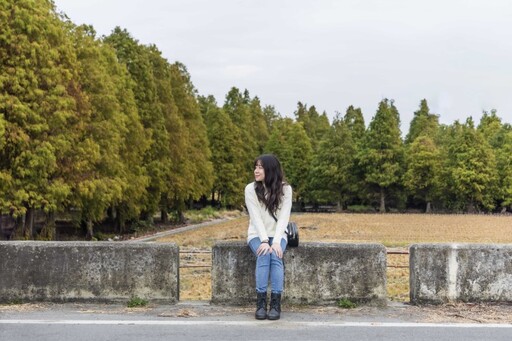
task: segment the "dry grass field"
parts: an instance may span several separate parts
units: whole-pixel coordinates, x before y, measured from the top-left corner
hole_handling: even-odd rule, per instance
[[[371,242],[382,243],[387,247],[406,251],[410,244],[430,242],[439,243],[449,242],[464,243],[512,243],[512,216],[470,215],[376,214],[294,214],[291,219],[298,224],[301,236],[301,242],[319,241],[324,242],[353,242],[358,243]],[[159,239],[158,242],[176,242],[182,251],[208,251],[216,241],[235,240],[245,240],[248,218],[244,217],[219,224]],[[181,282],[180,297],[185,300],[209,300],[211,296],[209,265],[211,261],[209,253],[182,253],[180,260],[181,268],[180,278]],[[409,296],[408,267],[408,255],[390,254],[388,258],[388,295],[391,300],[407,301]]]

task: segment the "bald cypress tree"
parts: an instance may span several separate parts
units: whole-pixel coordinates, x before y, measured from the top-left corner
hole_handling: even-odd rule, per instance
[[[176,193],[183,192],[189,180],[187,176],[187,168],[185,165],[187,161],[188,145],[187,146],[189,136],[184,118],[178,107],[174,98],[173,91],[172,66],[162,55],[156,46],[152,45],[145,49],[148,55],[152,69],[155,85],[157,106],[162,113],[163,125],[160,133],[164,136],[160,141],[162,154],[162,158],[164,166],[159,169],[159,191],[161,195],[158,205],[160,212],[161,219],[164,223],[168,223],[168,217],[169,211],[175,210],[175,201]],[[157,199],[155,196],[155,204]]]
[[[363,202],[366,196],[367,188],[366,189],[364,170],[360,165],[359,157],[362,155],[363,144],[365,140],[366,128],[364,118],[361,109],[351,105],[347,109],[343,118],[345,124],[350,133],[351,139],[353,144],[352,167],[351,173],[353,178],[349,184],[350,188],[350,193],[352,193],[351,201],[356,203]]]
[[[270,105],[266,105],[263,109],[263,115],[265,122],[267,126],[267,130],[270,136],[273,127],[273,123],[279,119],[280,118],[280,114],[276,111],[275,107]]]
[[[454,210],[473,212],[481,210],[490,210],[494,208],[494,194],[497,190],[496,158],[494,152],[481,133],[476,130],[472,119],[468,118],[463,125],[457,121],[448,129],[449,137],[448,142],[443,149],[443,154],[442,176],[444,180],[442,190],[448,207]]]
[[[429,135],[420,135],[408,146],[405,160],[406,166],[406,170],[403,181],[406,188],[412,195],[415,199],[419,199],[426,203],[425,213],[430,213],[432,210],[432,201],[438,197],[441,186],[441,153],[434,140]]]
[[[274,122],[274,128],[265,148],[266,152],[275,154],[281,161],[288,182],[292,185],[294,192],[294,197],[300,200],[303,199],[304,192],[307,184],[313,152],[309,138],[306,133],[302,123],[296,122],[289,118],[284,118]]]
[[[172,94],[179,113],[182,115],[186,129],[187,134],[184,163],[179,165],[183,168],[186,181],[181,191],[174,191],[175,205],[181,217],[184,203],[190,200],[198,200],[201,196],[209,194],[213,183],[213,166],[211,162],[211,154],[206,127],[202,116],[197,98],[196,91],[191,81],[190,75],[183,64],[176,62],[171,67]]]
[[[160,102],[158,91],[158,82],[155,76],[155,68],[153,55],[155,47],[149,46],[144,46],[131,36],[128,31],[116,27],[113,32],[103,40],[115,49],[118,59],[126,65],[133,82],[133,92],[139,115],[145,131],[145,138],[149,143],[149,147],[144,154],[143,161],[150,180],[145,192],[145,196],[143,201],[141,218],[151,223],[153,219],[153,214],[159,210],[162,196],[166,191],[166,172],[171,169],[171,161],[169,147],[170,143],[169,136],[166,126],[166,121],[162,106]]]
[[[423,201],[426,206],[425,210],[428,214],[432,209],[432,201],[438,197],[440,187],[441,155],[438,145],[438,136],[440,128],[437,115],[431,114],[426,100],[424,98],[420,103],[420,108],[415,113],[410,125],[409,132],[406,137],[405,144],[406,155],[405,160],[405,165],[406,169],[403,182],[408,194],[416,201]]]
[[[353,186],[356,180],[354,171],[356,146],[353,141],[351,132],[344,120],[339,113],[334,120],[330,129],[324,136],[320,143],[317,151],[313,156],[311,169],[309,174],[308,195],[313,201],[321,203],[336,202],[340,211],[355,193],[353,193]]]
[[[213,173],[214,177],[211,196],[212,196],[212,203],[217,201],[224,207],[234,207],[243,205],[243,192],[247,179],[247,174],[250,173],[250,169],[245,169],[246,161],[243,156],[244,154],[243,142],[240,137],[240,132],[223,109],[219,108],[213,96],[204,97],[200,96],[199,99],[200,108],[207,128],[208,138],[212,155]]]
[[[10,170],[6,168],[0,168],[0,213],[4,210],[8,203],[9,198],[7,196],[8,191],[12,186],[11,182]],[[8,123],[4,120],[4,116],[0,113],[0,155],[4,155],[4,148],[6,144],[5,133],[5,128]]]
[[[260,101],[258,97],[255,97],[249,100],[249,109],[251,116],[253,136],[256,142],[256,154],[262,154],[264,151],[264,147],[269,137],[269,130],[268,126],[266,122],[265,115],[263,112]]]
[[[436,115],[431,113],[427,103],[426,98],[420,101],[420,106],[419,110],[414,113],[414,116],[410,124],[410,127],[404,143],[408,144],[412,143],[418,136],[422,135],[429,136],[434,139],[438,131],[439,127],[439,117]]]
[[[242,142],[243,148],[244,169],[248,170],[252,169],[254,157],[257,157],[258,151],[258,146],[252,120],[253,116],[251,112],[250,103],[251,99],[247,90],[242,94],[238,88],[234,87],[228,92],[225,98],[223,109],[228,115],[233,123],[238,129],[240,133],[240,138]],[[245,182],[251,181],[252,177],[251,173],[247,171]]]
[[[0,2],[0,107],[0,111],[4,116],[4,134],[3,147],[0,151],[0,174],[8,180],[4,190],[1,211],[6,211],[16,217],[26,216],[24,226],[18,228],[16,234],[18,238],[30,238],[34,237],[33,224],[34,210],[54,211],[62,208],[70,193],[71,188],[64,176],[65,170],[76,167],[73,156],[79,143],[78,137],[82,128],[74,94],[79,93],[80,88],[77,82],[77,61],[74,48],[66,27],[54,7],[53,2],[47,0],[37,1],[22,0]]]
[[[351,133],[354,143],[359,147],[364,139],[366,129],[364,119],[362,112],[360,108],[355,108],[351,104],[347,109],[343,118],[344,122],[347,126]]]
[[[493,150],[496,158],[496,168],[498,179],[498,184],[494,196],[494,200],[497,206],[504,212],[507,208],[512,206],[512,161],[511,157],[512,153],[512,127],[508,124],[503,124],[501,119],[493,109],[490,113],[484,112],[477,130],[482,134]]]
[[[124,233],[124,221],[129,218],[135,218],[140,211],[148,180],[142,165],[142,157],[148,147],[133,95],[131,79],[124,65],[119,63],[114,50],[109,46],[96,39],[94,29],[89,26],[81,26],[73,29],[80,67],[79,78],[83,95],[79,109],[83,118],[83,124],[86,128],[81,139],[87,142],[86,147],[79,150],[76,155],[77,159],[90,160],[91,163],[73,171],[68,177],[73,180],[74,206],[81,209],[83,219],[87,228],[87,238],[93,238],[93,224],[102,221],[105,217],[108,208],[114,207],[116,211],[116,224],[120,231]]]
[[[3,150],[5,143],[5,130],[6,122],[4,119],[4,115],[2,114],[0,114],[0,150]]]
[[[311,143],[313,150],[316,151],[321,140],[325,134],[329,131],[330,125],[329,121],[325,112],[320,115],[317,110],[315,106],[308,107],[308,106],[298,101],[297,109],[295,113],[296,121],[302,124],[309,139]]]
[[[386,197],[389,193],[391,187],[400,183],[402,174],[403,150],[403,144],[400,136],[399,119],[398,112],[392,101],[385,99],[380,102],[377,111],[370,124],[366,133],[364,143],[359,159],[360,165],[364,168],[365,179],[366,183],[374,189],[380,198],[380,212],[385,212],[386,208]]]

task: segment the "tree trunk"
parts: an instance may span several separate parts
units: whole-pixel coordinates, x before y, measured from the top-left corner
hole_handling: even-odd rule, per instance
[[[380,207],[379,212],[381,213],[385,213],[386,208],[385,207],[385,193],[384,188],[381,188],[380,191]]]
[[[14,227],[9,238],[11,240],[19,240],[23,239],[24,233],[23,235],[24,223],[24,217],[23,215],[15,218],[15,222]]]
[[[467,213],[477,213],[477,210],[475,206],[473,201],[469,201],[467,205]]]
[[[86,222],[86,240],[92,240],[94,233],[93,228],[93,224],[92,220],[88,219]]]
[[[214,207],[215,203],[215,192],[213,189],[211,195],[211,206]]]
[[[141,215],[143,221],[148,222],[146,223],[153,224],[154,222],[153,217],[153,213],[151,212],[143,211]]]
[[[166,208],[162,208],[161,211],[161,222],[164,224],[169,224],[169,220],[168,213]]]
[[[56,240],[56,232],[55,215],[53,211],[47,214],[45,224],[40,234],[40,239],[50,241]]]
[[[108,219],[111,223],[115,223],[116,219],[116,208],[114,206],[110,206],[107,210],[107,215]]]
[[[180,209],[177,211],[178,221],[180,224],[185,223],[186,219],[184,215],[184,214],[183,210]]]
[[[337,212],[342,212],[343,210],[343,206],[340,199],[339,201],[338,199],[337,204]]]
[[[115,209],[115,226],[117,230],[120,234],[123,234],[124,233],[126,229],[126,225],[124,217],[125,216],[121,213],[123,212],[122,208],[118,207],[116,208]]]
[[[26,214],[24,228],[23,232],[24,238],[24,239],[29,240],[33,240],[34,238],[34,209],[32,208],[28,208]]]
[[[430,213],[432,212],[431,203],[432,202],[428,201],[427,204],[425,213]]]

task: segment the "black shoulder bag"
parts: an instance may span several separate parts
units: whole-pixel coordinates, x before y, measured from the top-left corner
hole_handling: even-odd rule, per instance
[[[287,226],[287,240],[288,238],[287,246],[290,247],[298,247],[299,243],[299,233],[297,225],[295,222],[289,222]],[[273,212],[271,212],[272,216],[276,222],[278,221]]]

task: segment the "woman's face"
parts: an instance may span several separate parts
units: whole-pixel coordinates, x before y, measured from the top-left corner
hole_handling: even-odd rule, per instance
[[[264,169],[262,164],[261,161],[258,160],[255,166],[254,172],[255,180],[260,182],[263,181],[264,181],[265,175]]]

